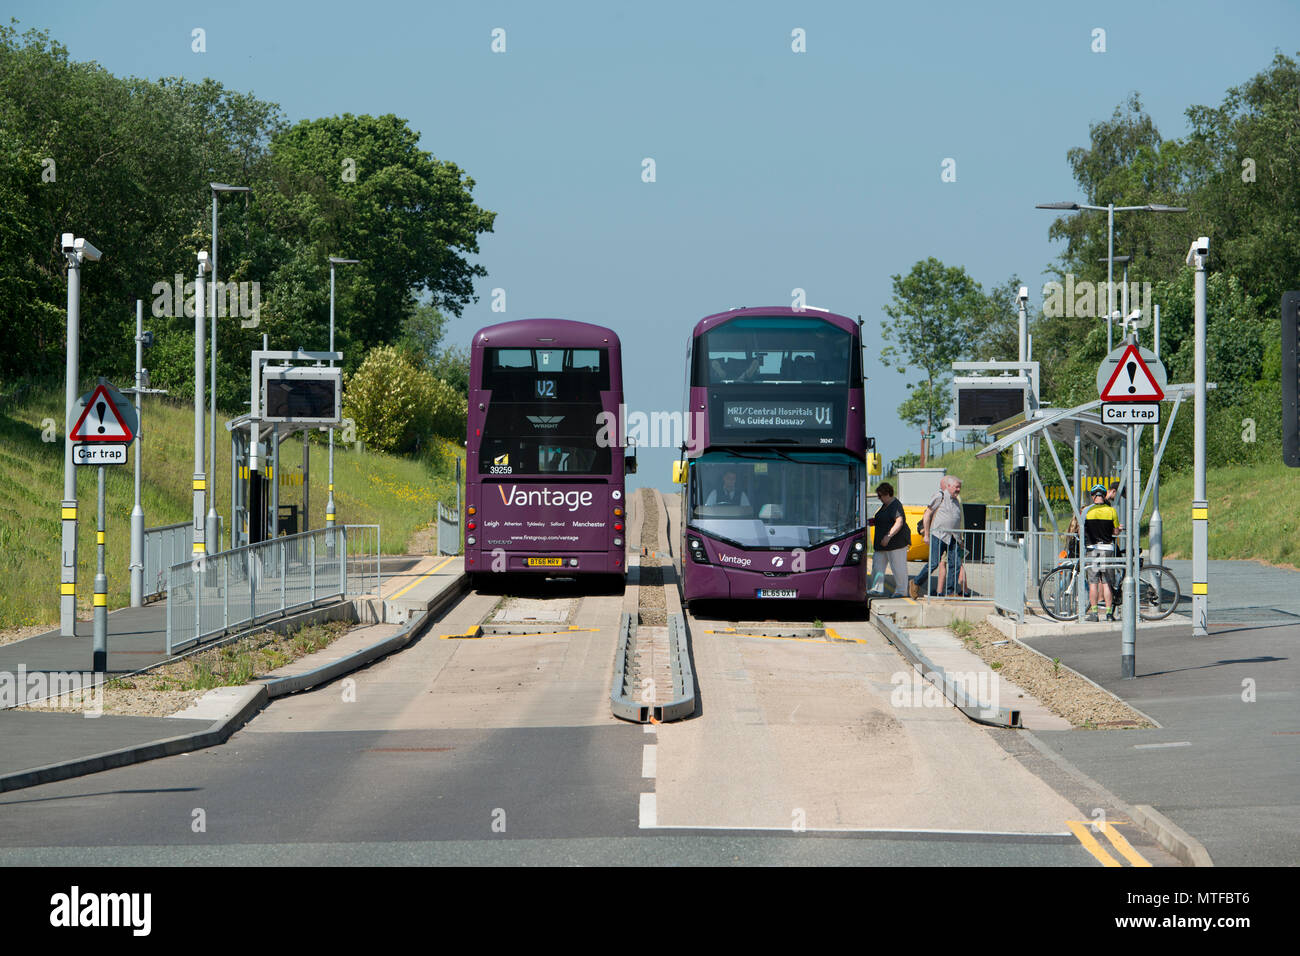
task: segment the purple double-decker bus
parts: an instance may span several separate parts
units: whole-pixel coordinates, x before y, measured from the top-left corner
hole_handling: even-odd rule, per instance
[[[703,318],[692,332],[687,359],[688,420],[692,422],[693,439],[675,468],[674,480],[682,485],[682,597],[688,603],[711,599],[864,602],[866,591],[865,398],[858,322],[820,309],[741,308]]]
[[[472,343],[468,401],[465,521],[465,568],[476,587],[491,572],[601,578],[620,587],[625,580],[625,471],[635,471],[635,458],[624,459],[616,424],[623,393],[620,340],[610,328],[561,319],[528,319],[493,325],[477,331]]]

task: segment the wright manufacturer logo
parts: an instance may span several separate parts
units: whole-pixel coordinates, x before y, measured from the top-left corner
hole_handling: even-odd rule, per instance
[[[563,420],[565,416],[540,416],[528,415],[527,418],[538,430],[555,430]]]

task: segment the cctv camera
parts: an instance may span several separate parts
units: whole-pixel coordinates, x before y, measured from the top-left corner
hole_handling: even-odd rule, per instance
[[[72,254],[76,252],[75,248],[74,235],[71,233],[63,233],[61,237],[61,249],[64,254]]]
[[[1028,301],[1029,295],[1029,291],[1027,286],[1020,286],[1018,293],[1017,300],[1024,302]]]
[[[102,253],[86,239],[82,238],[77,238],[74,242],[75,251],[85,260],[93,261],[99,261],[102,257]]]

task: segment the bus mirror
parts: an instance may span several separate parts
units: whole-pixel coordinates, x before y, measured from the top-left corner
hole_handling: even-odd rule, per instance
[[[625,457],[625,474],[635,474],[637,471],[637,459],[634,453]]]
[[[672,479],[674,484],[686,484],[687,462],[679,460],[673,463],[673,468]]]
[[[866,457],[866,469],[868,474],[877,475],[881,475],[881,455],[876,452],[869,452]]]

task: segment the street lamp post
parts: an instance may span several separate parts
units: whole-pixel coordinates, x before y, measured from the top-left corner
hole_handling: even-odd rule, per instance
[[[71,430],[72,414],[78,398],[79,358],[79,327],[80,269],[84,261],[99,261],[102,253],[84,238],[75,238],[71,232],[61,235],[61,249],[68,267],[65,421],[64,491],[61,506],[62,527],[61,582],[61,637],[75,637],[76,611],[75,591],[77,570],[77,516],[76,473],[73,458],[73,443],[67,434]]]
[[[1208,637],[1208,504],[1206,486],[1206,326],[1207,322],[1206,291],[1206,273],[1209,251],[1209,237],[1201,236],[1192,244],[1186,258],[1187,264],[1194,268],[1194,380],[1195,394],[1194,417],[1194,481],[1192,511],[1192,616],[1194,637]]]
[[[211,339],[211,420],[209,428],[210,459],[212,466],[212,489],[209,498],[206,539],[213,551],[219,550],[220,520],[216,507],[216,476],[218,472],[216,465],[216,433],[217,355],[218,247],[218,195],[225,193],[250,193],[250,187],[236,186],[213,182],[209,184],[212,195],[211,278],[210,287]],[[232,512],[232,530],[235,524]],[[232,510],[234,492],[232,487]]]
[[[1187,207],[1177,207],[1160,204],[1149,204],[1134,206],[1116,206],[1112,203],[1105,206],[1092,205],[1070,202],[1058,202],[1054,203],[1037,204],[1035,208],[1065,211],[1093,210],[1108,212],[1108,223],[1107,290],[1108,354],[1113,348],[1112,322],[1115,309],[1113,283],[1113,262],[1118,261],[1113,252],[1113,235],[1114,213],[1118,211],[1145,211],[1161,213],[1174,212],[1187,212]]]
[[[1123,267],[1121,318],[1121,335],[1123,338],[1128,318],[1128,267],[1133,257],[1129,255],[1119,255],[1097,260],[1101,262],[1120,263]],[[1112,307],[1107,316],[1108,326],[1108,355],[1113,349],[1113,320],[1117,314]]]
[[[208,251],[202,250],[197,253],[197,268],[195,306],[195,384],[194,407],[194,470],[192,483],[193,501],[193,552],[196,557],[206,554],[206,544],[203,507],[206,490],[203,396],[204,388],[204,327],[205,281],[208,265]]]
[[[326,508],[326,529],[331,532],[334,530],[336,521],[334,491],[334,430],[332,426],[329,431],[328,497]],[[358,264],[361,260],[333,257],[329,257],[330,271],[330,327],[329,350],[332,354],[335,350],[335,270],[338,265]],[[332,548],[334,538],[332,534],[327,534],[327,541]],[[334,364],[331,358],[330,367]]]

